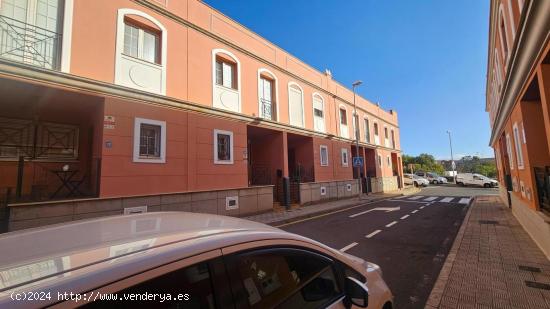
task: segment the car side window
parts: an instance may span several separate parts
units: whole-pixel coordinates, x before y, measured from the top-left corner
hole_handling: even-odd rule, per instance
[[[232,256],[228,261],[229,275],[232,281],[237,308],[322,308],[335,301],[342,293],[334,268],[334,264],[330,259],[315,253],[298,249],[266,249]]]
[[[180,269],[140,283],[117,292],[113,295],[118,300],[109,302],[105,301],[96,301],[83,306],[85,308],[101,308],[113,306],[117,308],[188,308],[207,309],[216,308],[209,267],[207,262],[202,263]],[[129,298],[134,296],[134,300]]]

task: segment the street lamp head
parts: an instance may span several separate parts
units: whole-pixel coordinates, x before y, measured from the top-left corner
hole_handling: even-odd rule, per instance
[[[352,83],[353,88],[354,87],[358,86],[362,84],[362,81],[360,80],[358,80]]]

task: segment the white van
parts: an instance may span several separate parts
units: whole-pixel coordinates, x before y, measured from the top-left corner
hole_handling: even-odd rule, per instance
[[[456,178],[456,181],[457,185],[466,186],[468,185],[481,186],[488,188],[489,187],[498,187],[498,182],[495,180],[487,177],[480,174],[470,173],[459,173]]]

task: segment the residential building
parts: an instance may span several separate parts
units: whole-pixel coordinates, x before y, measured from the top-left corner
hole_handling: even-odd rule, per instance
[[[508,204],[519,221],[548,257],[550,257],[550,182],[550,53],[550,1],[506,0],[492,0],[490,11],[490,28],[487,73],[486,110],[489,114],[492,131],[490,144],[494,149],[501,186],[500,191],[503,200]]]
[[[385,110],[357,95],[356,129],[352,122],[354,93],[348,88],[336,82],[328,70],[322,73],[199,0],[109,0],[85,1],[63,0],[1,0],[0,5],[0,157],[0,186],[9,211],[9,230],[125,212],[168,210],[181,210],[239,216],[268,211],[277,205],[305,204],[354,196],[360,191],[357,179],[362,175],[369,182],[365,190],[376,192],[400,189],[402,171],[399,128],[397,112]],[[365,163],[358,174],[353,168],[352,157],[363,156]],[[359,148],[352,144],[354,135],[359,134]]]

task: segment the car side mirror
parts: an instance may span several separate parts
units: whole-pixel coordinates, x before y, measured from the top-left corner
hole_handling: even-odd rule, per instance
[[[347,277],[345,281],[345,296],[344,303],[347,308],[351,308],[351,304],[361,308],[366,308],[368,305],[368,289],[365,283],[363,283],[356,279],[352,277]]]

